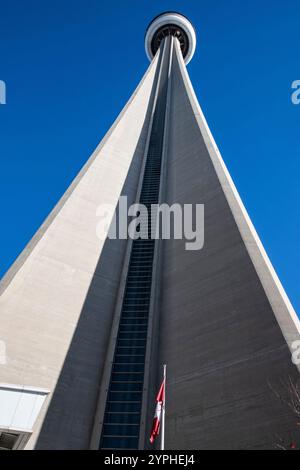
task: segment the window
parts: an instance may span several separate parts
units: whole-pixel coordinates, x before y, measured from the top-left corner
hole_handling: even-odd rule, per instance
[[[140,422],[140,413],[134,412],[130,413],[106,413],[105,418],[106,423],[112,423],[123,424],[121,423],[128,424],[139,424]]]
[[[142,364],[114,364],[113,367],[113,372],[139,372],[143,373],[144,371],[144,363],[140,363]]]
[[[107,402],[107,413],[114,412],[122,412],[127,413],[136,412],[140,413],[141,406],[141,402]]]
[[[30,434],[28,433],[16,433],[12,432],[0,431],[0,450],[22,450],[24,447],[30,436]]]
[[[137,449],[138,447],[138,438],[134,437],[104,437],[102,438],[101,447],[103,449]]]
[[[127,424],[104,424],[103,429],[103,434],[106,436],[115,436],[138,437],[139,435],[139,425],[129,424],[125,423]]]
[[[7,450],[24,449],[27,442],[31,434],[35,422],[40,412],[42,406],[49,392],[48,390],[21,385],[11,384],[0,384],[0,450]]]
[[[110,391],[109,394],[108,398],[110,402],[137,402],[142,400],[142,392],[138,392],[124,391],[121,392],[117,391]]]
[[[111,392],[141,392],[143,387],[143,382],[111,382],[110,388]]]

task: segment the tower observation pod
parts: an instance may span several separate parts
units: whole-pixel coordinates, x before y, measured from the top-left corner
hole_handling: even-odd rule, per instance
[[[193,57],[196,47],[196,35],[194,27],[186,17],[176,12],[168,12],[161,14],[152,20],[147,29],[145,37],[145,48],[147,56],[151,62],[159,48],[164,38],[168,36],[172,36],[178,39],[184,60],[185,64],[189,63]]]
[[[164,448],[168,450],[193,449],[274,449],[278,445],[300,444],[300,430],[292,405],[299,381],[300,335],[299,320],[276,274],[243,204],[211,133],[195,94],[186,67],[196,50],[196,31],[187,17],[175,12],[166,12],[153,19],[146,30],[145,49],[150,63],[141,81],[117,119],[36,234],[0,282],[0,447],[7,449],[151,449],[150,436],[158,387],[161,383],[163,364],[167,365],[164,412]],[[180,224],[172,229],[175,207],[179,210]],[[134,216],[140,217],[139,228],[131,237]],[[197,217],[188,226],[187,205]],[[170,220],[170,236],[161,236],[165,229]],[[125,215],[128,226],[119,230]],[[154,443],[154,448],[160,448],[159,436]]]

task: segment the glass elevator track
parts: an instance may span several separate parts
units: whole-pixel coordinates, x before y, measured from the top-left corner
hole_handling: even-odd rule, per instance
[[[166,107],[168,74],[168,58],[161,63],[162,69],[153,121],[140,198],[139,202],[148,208],[148,239],[133,240],[120,321],[105,411],[100,445],[100,449],[138,449],[143,388],[147,334],[155,241],[151,239],[151,204],[158,204],[159,198],[160,181]],[[165,57],[169,58],[169,53],[165,53]],[[166,42],[165,47],[171,47]]]

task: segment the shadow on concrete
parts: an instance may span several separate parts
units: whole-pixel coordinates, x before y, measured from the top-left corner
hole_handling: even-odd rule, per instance
[[[107,239],[105,243],[91,282],[79,319],[56,386],[34,449],[89,449],[91,436],[101,381],[111,330],[117,296],[127,244],[127,240],[113,240]],[[144,152],[151,110],[150,105],[145,120],[129,171],[120,195],[127,195],[129,205],[136,201],[136,194]],[[154,98],[154,91],[151,92],[150,103]]]

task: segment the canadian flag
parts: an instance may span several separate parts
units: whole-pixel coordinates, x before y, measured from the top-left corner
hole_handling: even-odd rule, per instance
[[[150,440],[150,441],[152,445],[154,441],[159,434],[161,422],[161,417],[165,399],[165,376],[159,390],[156,400],[156,408],[154,417],[151,431]]]

